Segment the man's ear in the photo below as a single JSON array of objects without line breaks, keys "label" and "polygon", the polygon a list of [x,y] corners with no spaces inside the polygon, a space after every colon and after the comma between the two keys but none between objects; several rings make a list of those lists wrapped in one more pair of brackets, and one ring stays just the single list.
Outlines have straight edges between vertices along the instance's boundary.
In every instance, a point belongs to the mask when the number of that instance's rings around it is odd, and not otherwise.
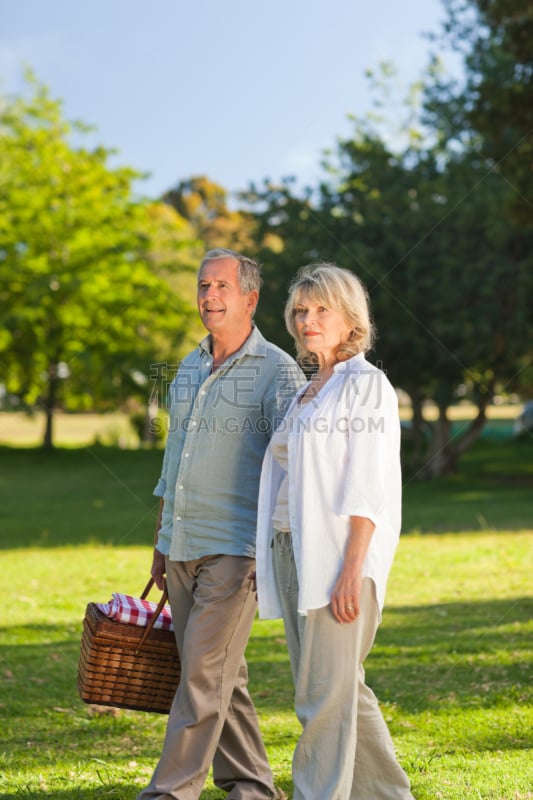
[{"label": "man's ear", "polygon": [[248,295],[248,308],[251,312],[252,316],[255,310],[258,303],[259,296],[259,292],[256,290],[251,290]]}]

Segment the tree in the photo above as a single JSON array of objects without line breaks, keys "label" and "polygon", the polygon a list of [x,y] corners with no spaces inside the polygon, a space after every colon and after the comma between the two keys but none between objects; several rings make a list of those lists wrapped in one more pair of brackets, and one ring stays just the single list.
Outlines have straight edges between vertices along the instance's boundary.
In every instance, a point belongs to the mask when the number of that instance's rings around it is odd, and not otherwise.
[{"label": "tree", "polygon": [[228,203],[228,193],[223,187],[204,176],[193,176],[178,183],[175,187],[164,194],[162,200],[174,208],[180,216],[189,221],[193,227],[199,240],[203,242],[206,250],[216,248],[228,248],[248,254],[253,241],[252,231],[253,218],[244,211],[230,209]]},{"label": "tree", "polygon": [[[269,231],[278,238],[267,259],[280,287],[289,272],[312,257],[330,259],[357,272],[368,286],[379,333],[375,356],[386,369],[394,385],[410,394],[413,410],[413,445],[411,468],[419,477],[437,476],[454,470],[462,453],[473,443],[483,427],[487,408],[497,386],[513,387],[525,352],[531,328],[531,255],[523,253],[500,210],[508,205],[511,190],[472,148],[446,149],[405,125],[394,141],[406,143],[392,151],[375,121],[354,120],[354,136],[340,141],[325,163],[329,176],[313,194],[313,201],[292,195],[288,186],[258,195],[262,208],[258,227],[265,241]],[[466,385],[479,410],[476,418],[458,435],[452,437],[449,408],[457,400],[459,387]],[[438,420],[430,426],[424,418],[424,401],[432,400],[438,408]]]},{"label": "tree", "polygon": [[[190,310],[169,288],[168,282],[159,274],[153,258],[158,226],[154,225],[153,205],[133,200],[131,182],[138,175],[131,168],[109,168],[109,151],[99,146],[91,150],[71,144],[73,132],[82,138],[87,126],[65,122],[60,102],[50,98],[48,90],[28,75],[32,96],[4,101],[0,115],[0,249],[2,328],[0,343],[1,371],[8,391],[19,396],[29,407],[38,404],[46,411],[45,447],[53,444],[53,413],[60,401],[70,407],[85,408],[116,401],[137,389],[133,376],[147,372],[146,365],[166,354],[182,340]],[[174,270],[179,264],[179,248],[188,237],[175,221]]]},{"label": "tree", "polygon": [[[464,82],[446,80],[438,69],[434,58],[432,79],[427,81],[425,89],[425,119],[432,127],[444,152],[469,151],[483,166],[490,180],[483,179],[486,190],[488,182],[500,201],[494,224],[505,227],[507,276],[501,279],[497,292],[508,315],[516,314],[515,330],[522,347],[522,356],[511,358],[511,376],[505,380],[504,385],[530,395],[533,390],[530,347],[532,320],[530,303],[528,310],[519,296],[521,291],[530,296],[533,241],[533,217],[531,213],[531,199],[533,193],[533,7],[526,0],[444,0],[447,16],[441,34],[433,39],[463,55],[465,71]],[[511,298],[513,285],[517,290],[518,301],[514,304]],[[497,187],[498,181],[506,187]],[[509,363],[507,352],[504,360]]]},{"label": "tree", "polygon": [[531,205],[533,154],[533,8],[529,0],[443,0],[447,15],[441,34],[432,38],[459,53],[464,57],[465,83],[448,80],[436,73],[426,88],[426,117],[448,144],[462,144],[467,140],[512,189],[508,204],[509,216],[522,228],[532,228]]},{"label": "tree", "polygon": [[[513,232],[501,217],[501,209],[509,200],[510,189],[472,150],[444,153],[427,145],[394,153],[363,126],[350,140],[339,142],[339,172],[325,192],[325,203],[330,210],[332,233],[346,255],[352,254],[359,272],[368,283],[380,332],[375,354],[385,365],[394,384],[409,394],[413,407],[414,437],[413,468],[421,476],[434,476],[455,470],[459,458],[482,432],[487,409],[498,386],[512,387],[530,335],[531,257],[516,251]],[[452,437],[449,410],[461,385],[466,385],[478,409],[477,417],[458,434]],[[431,427],[424,422],[423,405],[430,398],[438,408],[438,419]],[[424,431],[432,432],[426,448]]]},{"label": "tree", "polygon": [[254,215],[253,229],[255,242],[249,249],[262,265],[263,286],[256,316],[258,324],[265,336],[282,348],[290,352],[294,350],[294,344],[285,327],[283,313],[289,286],[298,268],[318,258],[321,252],[320,244],[328,236],[320,223],[321,211],[313,204],[309,191],[300,196],[293,193],[290,178],[277,185],[265,180],[262,187],[252,186],[239,196],[248,211]]}]

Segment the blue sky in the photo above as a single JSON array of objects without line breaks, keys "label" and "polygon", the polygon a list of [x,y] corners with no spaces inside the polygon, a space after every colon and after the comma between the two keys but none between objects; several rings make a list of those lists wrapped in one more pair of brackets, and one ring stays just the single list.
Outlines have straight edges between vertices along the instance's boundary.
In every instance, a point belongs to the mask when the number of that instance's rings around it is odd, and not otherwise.
[{"label": "blue sky", "polygon": [[428,61],[429,43],[421,36],[424,31],[438,32],[444,13],[440,0],[270,0],[265,3],[244,0],[123,0],[0,0],[0,92],[19,93],[23,90],[23,64],[30,65],[55,96],[63,99],[65,115],[96,125],[95,141],[119,150],[117,161],[152,174],[141,186],[143,193],[155,197],[191,174],[205,174],[231,191],[246,188],[248,182],[293,175],[305,184],[318,176],[321,152],[351,130],[347,114],[363,114],[371,107],[364,71],[386,58],[396,64],[403,89],[398,86],[398,95],[421,74]]}]

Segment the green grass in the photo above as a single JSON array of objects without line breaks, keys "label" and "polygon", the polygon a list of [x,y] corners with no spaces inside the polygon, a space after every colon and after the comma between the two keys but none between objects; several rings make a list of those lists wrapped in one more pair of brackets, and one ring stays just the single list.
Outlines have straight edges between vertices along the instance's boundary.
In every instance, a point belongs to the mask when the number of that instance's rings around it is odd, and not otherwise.
[{"label": "green grass", "polygon": [[[533,776],[528,755],[533,727],[531,696],[533,604],[531,597],[532,550],[531,507],[526,484],[531,475],[533,452],[526,444],[483,442],[466,458],[460,476],[441,481],[407,486],[405,497],[406,528],[391,575],[384,618],[367,665],[368,679],[380,699],[401,761],[410,774],[416,800],[525,800],[532,797]],[[157,714],[91,708],[80,701],[75,687],[82,617],[87,601],[108,600],[112,591],[139,592],[147,579],[156,503],[150,493],[160,467],[161,453],[93,448],[52,452],[0,449],[0,548],[0,586],[5,604],[0,627],[0,797],[60,800],[131,800],[148,781],[161,750],[165,718]],[[255,622],[248,650],[252,690],[277,783],[291,796],[290,762],[299,727],[293,711],[290,671],[281,622]],[[219,800],[224,796],[208,782],[201,800]]]},{"label": "green grass", "polygon": [[508,438],[496,442],[487,440],[479,441],[474,448],[463,457],[458,473],[436,481],[418,482],[407,479],[404,485],[404,499],[403,532],[433,532],[503,530],[517,530],[531,526],[533,478],[533,442],[529,440],[516,440]]},{"label": "green grass", "polygon": [[94,542],[126,546],[152,543],[159,500],[151,495],[161,469],[162,452],[155,450],[123,450],[94,446],[81,449],[60,449],[50,452],[39,449],[20,449],[0,448],[0,491],[4,499],[0,507],[0,549],[32,546],[51,547]]},{"label": "green grass", "polygon": [[[124,546],[144,544],[152,542],[158,501],[151,495],[161,468],[162,452],[157,450],[125,450],[95,446],[78,449],[59,449],[50,453],[40,449],[9,448],[0,446],[0,549],[32,546],[49,547],[96,542]],[[419,483],[408,480],[404,490],[404,533],[500,530],[518,530],[530,527],[533,480],[533,449],[530,442],[508,440],[500,443],[480,442],[463,460],[459,474],[437,481]]]}]

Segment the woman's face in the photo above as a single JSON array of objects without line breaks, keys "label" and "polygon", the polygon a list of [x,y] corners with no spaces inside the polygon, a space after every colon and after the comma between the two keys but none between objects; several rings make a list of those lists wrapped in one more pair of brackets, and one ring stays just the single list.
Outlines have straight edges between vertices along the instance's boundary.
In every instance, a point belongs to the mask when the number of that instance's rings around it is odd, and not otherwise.
[{"label": "woman's face", "polygon": [[350,331],[349,325],[339,311],[329,308],[302,295],[295,306],[294,315],[294,322],[299,340],[308,351],[316,354],[327,364],[334,364],[337,360],[335,353],[339,345],[347,341]]}]

